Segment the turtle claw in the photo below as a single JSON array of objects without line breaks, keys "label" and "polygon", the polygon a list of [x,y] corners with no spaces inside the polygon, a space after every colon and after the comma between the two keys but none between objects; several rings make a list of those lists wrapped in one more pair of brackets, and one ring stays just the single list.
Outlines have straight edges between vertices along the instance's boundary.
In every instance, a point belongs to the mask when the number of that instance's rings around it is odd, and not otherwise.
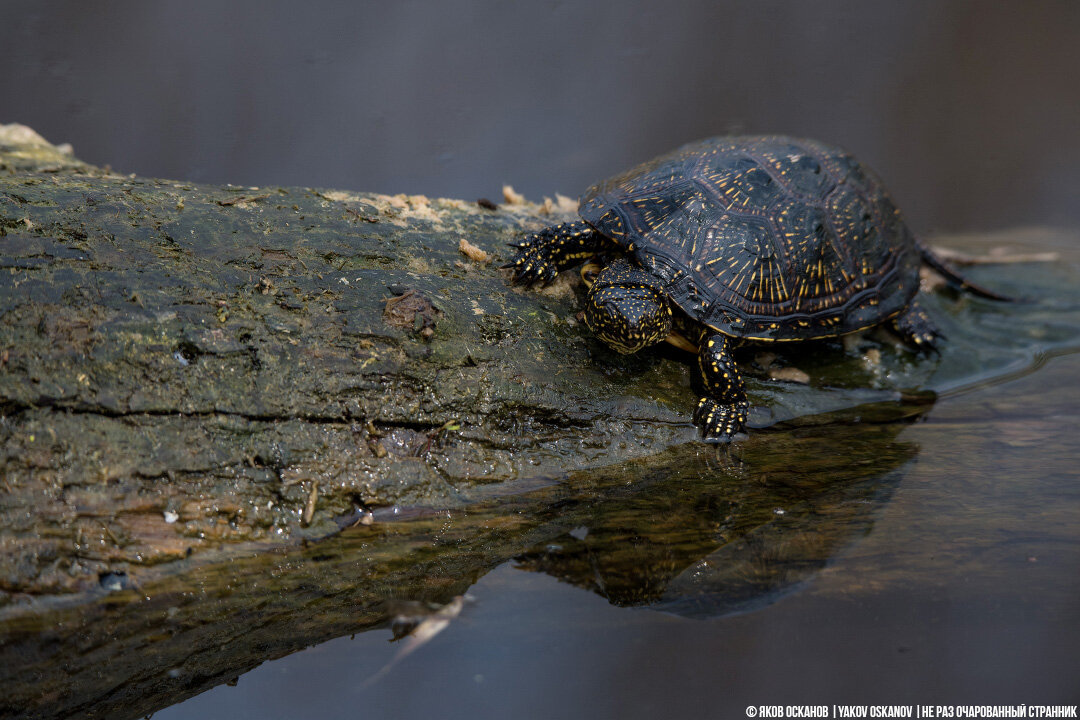
[{"label": "turtle claw", "polygon": [[892,321],[893,329],[897,331],[908,345],[915,348],[917,352],[940,354],[936,343],[944,337],[916,298],[910,304],[906,311]]},{"label": "turtle claw", "polygon": [[938,334],[928,334],[926,335],[919,335],[911,337],[911,343],[914,347],[917,353],[927,356],[931,355],[936,356],[940,356],[941,352],[938,346],[937,341],[945,336]]},{"label": "turtle claw", "polygon": [[722,444],[731,442],[745,436],[744,427],[748,415],[749,405],[747,401],[739,401],[735,403],[724,405],[708,397],[701,397],[693,416],[694,423],[700,427],[704,442]]},{"label": "turtle claw", "polygon": [[514,284],[523,284],[530,288],[539,278],[537,270],[544,264],[537,249],[538,237],[533,233],[520,242],[514,243],[507,243],[507,246],[515,250],[515,256],[511,261],[501,266],[502,269],[513,269],[511,281]]},{"label": "turtle claw", "polygon": [[520,242],[507,244],[516,251],[513,260],[503,267],[513,270],[512,282],[529,285],[540,284],[546,285],[556,278],[560,271],[581,263],[584,258],[609,246],[610,242],[584,222],[579,221],[549,227],[527,235]]},{"label": "turtle claw", "polygon": [[517,284],[523,284],[527,287],[531,287],[537,284],[545,285],[557,276],[557,271],[538,257],[524,255],[516,261],[505,266],[513,269],[512,283]]},{"label": "turtle claw", "polygon": [[546,285],[558,275],[558,269],[545,258],[540,248],[535,244],[529,241],[536,237],[531,235],[527,241],[517,246],[511,245],[519,248],[518,253],[512,261],[502,266],[503,269],[513,269],[512,284],[523,284],[530,287],[538,283]]}]

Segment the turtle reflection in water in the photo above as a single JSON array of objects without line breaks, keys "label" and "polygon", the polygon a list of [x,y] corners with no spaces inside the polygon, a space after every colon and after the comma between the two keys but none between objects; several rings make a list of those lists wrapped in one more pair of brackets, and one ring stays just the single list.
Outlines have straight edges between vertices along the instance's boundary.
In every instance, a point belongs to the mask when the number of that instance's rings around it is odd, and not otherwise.
[{"label": "turtle reflection in water", "polygon": [[[846,548],[868,535],[907,475],[903,468],[918,456],[919,446],[902,431],[933,407],[928,396],[911,402],[885,402],[837,411],[809,434],[797,426],[772,433],[768,443],[749,444],[742,452],[747,464],[732,474],[716,467],[715,456],[683,443],[646,462],[637,462],[577,472],[569,482],[578,490],[573,502],[561,504],[557,532],[540,536],[535,544],[515,557],[515,568],[546,574],[594,593],[619,607],[645,607],[686,617],[709,618],[759,609],[800,590]],[[838,582],[858,585],[860,577],[849,577]],[[858,416],[872,421],[855,422]]]},{"label": "turtle reflection in water", "polygon": [[845,151],[815,141],[769,136],[712,138],[685,146],[590,188],[580,199],[580,221],[553,226],[525,237],[511,263],[514,282],[550,282],[561,271],[595,257],[614,257],[592,280],[585,309],[585,322],[607,345],[626,354],[665,340],[697,349],[703,389],[693,418],[707,442],[728,442],[745,428],[749,405],[732,351],[738,344],[809,340],[835,337],[887,324],[915,349],[933,349],[940,335],[917,299],[920,263],[926,263],[964,290],[993,299],[1006,299],[965,280],[915,239],[877,176]]}]

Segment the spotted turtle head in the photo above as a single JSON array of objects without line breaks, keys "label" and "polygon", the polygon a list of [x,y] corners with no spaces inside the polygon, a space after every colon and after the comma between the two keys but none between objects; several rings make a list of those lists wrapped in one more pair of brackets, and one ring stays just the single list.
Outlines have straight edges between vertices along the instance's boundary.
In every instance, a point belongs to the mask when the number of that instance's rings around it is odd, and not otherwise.
[{"label": "spotted turtle head", "polygon": [[599,272],[593,280],[586,303],[585,320],[591,331],[607,344],[620,353],[631,353],[665,340],[672,329],[672,313],[665,293],[659,280],[651,274],[632,266],[626,260],[620,260]]}]

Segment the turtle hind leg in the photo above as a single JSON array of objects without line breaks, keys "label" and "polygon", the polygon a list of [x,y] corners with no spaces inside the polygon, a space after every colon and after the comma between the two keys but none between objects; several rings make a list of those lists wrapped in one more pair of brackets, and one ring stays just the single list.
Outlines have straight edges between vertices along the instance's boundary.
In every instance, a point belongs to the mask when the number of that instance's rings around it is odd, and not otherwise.
[{"label": "turtle hind leg", "polygon": [[552,226],[526,236],[522,242],[510,245],[518,251],[512,261],[501,267],[513,269],[513,282],[523,282],[530,284],[537,282],[547,283],[554,279],[559,272],[601,252],[615,248],[613,243],[584,222],[580,221]]},{"label": "turtle hind leg", "polygon": [[743,382],[731,352],[731,342],[722,333],[706,334],[702,339],[699,355],[699,366],[706,395],[700,398],[693,417],[694,423],[698,425],[706,442],[727,443],[734,439],[736,435],[744,431],[749,409]]},{"label": "turtle hind leg", "polygon": [[907,344],[921,350],[937,351],[937,341],[943,336],[916,297],[903,313],[892,320],[891,326]]}]

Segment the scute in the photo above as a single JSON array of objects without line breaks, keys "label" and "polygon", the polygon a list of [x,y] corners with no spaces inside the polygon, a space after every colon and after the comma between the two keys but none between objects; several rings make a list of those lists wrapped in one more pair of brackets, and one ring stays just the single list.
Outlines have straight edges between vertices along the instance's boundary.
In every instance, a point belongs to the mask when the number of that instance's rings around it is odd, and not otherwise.
[{"label": "scute", "polygon": [[694,184],[687,182],[660,189],[654,193],[633,196],[627,200],[625,207],[632,228],[639,234],[643,235],[650,232],[663,234],[667,227],[676,225],[681,220],[690,220],[679,216],[689,213],[706,212],[706,200]]},{"label": "scute", "polygon": [[702,278],[707,291],[728,305],[749,308],[749,314],[764,315],[771,314],[776,303],[787,294],[785,277],[784,252],[774,233],[765,220],[751,217],[735,217],[728,215],[706,232],[706,247],[703,254],[710,259],[696,262],[693,268],[697,276]]},{"label": "scute", "polygon": [[758,142],[749,146],[747,152],[752,153],[771,174],[792,193],[812,201],[821,198],[836,183],[823,160],[818,158],[809,147],[801,147],[793,142]]},{"label": "scute", "polygon": [[670,298],[694,319],[730,336],[762,340],[797,340],[848,333],[880,323],[904,310],[917,290],[919,255],[907,226],[875,174],[841,150],[817,142],[784,137],[756,136],[712,139],[690,144],[590,188],[580,200],[581,218],[626,249],[639,264],[663,280]]},{"label": "scute", "polygon": [[841,186],[827,198],[826,206],[837,236],[844,246],[853,249],[862,249],[862,253],[855,253],[849,266],[852,273],[865,282],[886,262],[891,251],[889,244],[882,241],[883,224],[880,215],[880,208],[873,206],[851,187]]},{"label": "scute", "polygon": [[741,157],[726,165],[705,167],[700,175],[700,179],[708,184],[725,208],[752,213],[756,211],[764,214],[771,205],[784,194],[784,188],[763,168],[753,158]]}]

